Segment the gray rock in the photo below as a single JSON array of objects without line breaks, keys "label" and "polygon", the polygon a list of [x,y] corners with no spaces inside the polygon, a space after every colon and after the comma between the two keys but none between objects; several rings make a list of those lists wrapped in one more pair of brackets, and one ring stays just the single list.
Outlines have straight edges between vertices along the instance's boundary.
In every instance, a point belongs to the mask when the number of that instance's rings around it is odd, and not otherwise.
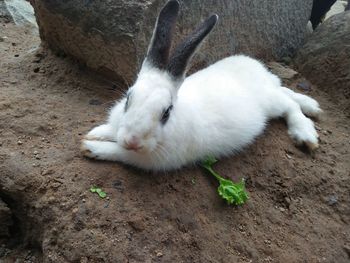
[{"label": "gray rock", "polygon": [[33,27],[37,27],[37,25],[34,14],[34,11],[32,7],[29,3],[28,1],[22,0],[4,0],[5,5],[11,17],[12,21],[16,23],[18,25],[29,25]]},{"label": "gray rock", "polygon": [[33,8],[29,3],[28,1],[22,0],[0,0],[0,18],[1,18],[6,22],[13,22],[17,24],[18,25],[24,25],[29,26],[35,28],[37,28],[37,24],[35,18]]},{"label": "gray rock", "polygon": [[337,204],[338,202],[338,197],[336,195],[332,195],[328,197],[328,204],[331,206],[333,206]]},{"label": "gray rock", "polygon": [[300,50],[294,62],[300,73],[301,73],[321,89],[326,91],[331,95],[330,98],[339,102],[345,101],[350,107],[350,44],[350,12],[347,11],[334,16],[325,21],[311,36],[305,45]]},{"label": "gray rock", "polygon": [[10,13],[7,8],[6,4],[5,4],[4,0],[0,0],[0,18],[4,19],[5,21],[10,22],[10,21],[13,22],[13,20]]},{"label": "gray rock", "polygon": [[[73,56],[92,68],[128,83],[132,82],[139,66],[144,57],[158,12],[166,0],[145,0],[141,1],[131,0],[98,1],[88,0],[81,1],[75,0],[68,1],[54,0],[49,1],[39,0],[30,0],[34,7],[39,26],[42,39],[54,50],[61,51]],[[303,42],[307,23],[311,12],[312,0],[257,0],[234,1],[230,0],[217,1],[201,0],[180,0],[182,9],[178,22],[176,40],[181,39],[192,30],[201,20],[207,18],[212,13],[217,13],[220,17],[217,27],[211,34],[197,55],[193,64],[195,69],[229,55],[242,52],[263,59],[277,59],[292,55]]]},{"label": "gray rock", "polygon": [[325,21],[326,20],[332,16],[336,14],[341,13],[345,10],[346,6],[348,3],[347,1],[341,0],[337,0],[326,15],[325,17]]},{"label": "gray rock", "polygon": [[300,82],[297,84],[297,88],[304,92],[307,92],[311,90],[312,89],[311,84],[307,81],[302,81],[304,82]]}]

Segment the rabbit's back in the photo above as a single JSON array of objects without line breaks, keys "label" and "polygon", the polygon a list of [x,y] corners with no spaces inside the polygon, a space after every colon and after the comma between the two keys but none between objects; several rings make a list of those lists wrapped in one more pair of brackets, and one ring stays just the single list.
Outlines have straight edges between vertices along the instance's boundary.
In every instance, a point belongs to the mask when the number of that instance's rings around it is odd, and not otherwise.
[{"label": "rabbit's back", "polygon": [[207,147],[211,152],[228,154],[234,151],[239,150],[245,145],[250,143],[263,131],[268,118],[265,112],[265,106],[271,102],[269,95],[270,91],[280,86],[280,80],[272,74],[259,62],[246,56],[241,55],[226,58],[188,77],[180,88],[178,95],[178,101],[180,108],[187,109],[190,113],[191,118],[197,122],[194,128],[195,132],[197,138],[202,138],[202,152]]},{"label": "rabbit's back", "polygon": [[185,79],[185,81],[180,88],[179,95],[188,95],[184,93],[188,93],[195,92],[198,96],[212,93],[213,89],[222,93],[235,94],[247,91],[253,93],[257,92],[261,94],[266,89],[280,87],[281,85],[279,78],[267,70],[263,64],[259,61],[243,55],[238,55],[225,58],[194,74]]}]

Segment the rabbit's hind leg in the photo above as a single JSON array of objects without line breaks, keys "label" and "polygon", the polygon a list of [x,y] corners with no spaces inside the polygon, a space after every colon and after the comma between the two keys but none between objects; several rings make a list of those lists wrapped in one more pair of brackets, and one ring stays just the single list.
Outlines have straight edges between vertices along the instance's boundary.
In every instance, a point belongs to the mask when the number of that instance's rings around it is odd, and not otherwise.
[{"label": "rabbit's hind leg", "polygon": [[299,93],[297,93],[290,89],[285,87],[281,87],[281,90],[296,102],[298,103],[301,108],[302,111],[305,115],[318,119],[322,113],[322,111],[317,101],[310,97]]},{"label": "rabbit's hind leg", "polygon": [[272,96],[271,100],[274,101],[267,107],[267,113],[270,118],[284,117],[286,119],[288,127],[288,133],[297,145],[306,145],[311,152],[317,148],[318,148],[318,135],[311,119],[308,118],[303,114],[301,106],[294,100],[285,92],[281,90],[274,90],[274,92],[270,94]]}]

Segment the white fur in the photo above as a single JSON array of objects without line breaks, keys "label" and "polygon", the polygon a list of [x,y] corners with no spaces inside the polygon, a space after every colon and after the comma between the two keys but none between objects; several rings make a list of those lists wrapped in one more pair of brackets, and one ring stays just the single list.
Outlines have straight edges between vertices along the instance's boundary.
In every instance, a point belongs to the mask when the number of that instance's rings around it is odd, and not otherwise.
[{"label": "white fur", "polygon": [[[91,130],[82,144],[85,156],[104,160],[119,161],[149,170],[165,170],[176,169],[203,159],[209,155],[218,157],[230,155],[240,150],[245,146],[252,143],[257,136],[262,133],[269,119],[280,117],[285,117],[287,121],[289,134],[298,144],[305,143],[312,148],[317,147],[318,137],[312,121],[306,117],[303,113],[314,116],[321,112],[318,104],[315,100],[282,87],[279,78],[271,73],[258,61],[243,55],[226,58],[186,78],[183,83],[174,83],[168,73],[155,69],[145,63],[134,86],[130,88],[133,94],[130,100],[130,108],[124,113],[125,98],[112,107],[107,123]],[[123,140],[133,135],[142,138],[143,149],[139,151],[126,150],[123,146]],[[172,100],[174,106],[168,122],[163,126],[159,121],[162,110],[168,106]]]}]

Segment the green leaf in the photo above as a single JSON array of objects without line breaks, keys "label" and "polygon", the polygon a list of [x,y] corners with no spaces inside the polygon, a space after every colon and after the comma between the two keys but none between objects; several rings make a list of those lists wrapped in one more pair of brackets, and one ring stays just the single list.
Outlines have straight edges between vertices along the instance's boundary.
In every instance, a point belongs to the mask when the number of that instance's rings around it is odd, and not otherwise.
[{"label": "green leaf", "polygon": [[102,192],[98,192],[98,194],[101,198],[105,198],[107,195],[105,192],[101,191]]},{"label": "green leaf", "polygon": [[214,156],[210,156],[202,162],[202,166],[210,172],[219,182],[218,192],[220,196],[228,202],[228,204],[241,205],[245,203],[248,199],[249,197],[247,192],[245,188],[245,183],[243,179],[238,183],[235,183],[230,180],[225,179],[218,174],[212,169],[212,165],[216,163],[217,161]]},{"label": "green leaf", "polygon": [[244,204],[248,199],[248,195],[245,189],[244,182],[243,178],[240,183],[233,183],[232,181],[228,180],[222,180],[218,188],[218,192],[221,197],[226,200],[229,204],[240,205]]},{"label": "green leaf", "polygon": [[214,156],[210,156],[206,158],[202,163],[202,165],[204,168],[211,169],[212,165],[216,163],[217,161]]},{"label": "green leaf", "polygon": [[102,189],[95,186],[92,186],[90,189],[90,190],[92,193],[96,193],[98,194],[100,198],[105,198],[107,195]]},{"label": "green leaf", "polygon": [[90,189],[91,192],[94,193],[96,192],[97,188],[94,186],[93,185]]}]

